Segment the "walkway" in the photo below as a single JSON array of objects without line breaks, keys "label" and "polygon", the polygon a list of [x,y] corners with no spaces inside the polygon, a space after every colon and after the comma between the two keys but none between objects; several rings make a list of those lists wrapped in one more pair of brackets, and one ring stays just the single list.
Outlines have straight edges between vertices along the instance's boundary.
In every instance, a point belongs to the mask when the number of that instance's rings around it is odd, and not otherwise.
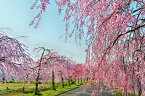
[{"label": "walkway", "polygon": [[[84,90],[82,88],[78,88],[76,89],[75,89],[66,93],[65,93],[59,96],[90,96],[92,92],[91,89],[92,88],[88,89],[87,90],[86,94],[83,93]],[[112,95],[111,94],[111,93],[107,91],[105,91],[101,94],[94,95],[97,96],[114,96]]]}]

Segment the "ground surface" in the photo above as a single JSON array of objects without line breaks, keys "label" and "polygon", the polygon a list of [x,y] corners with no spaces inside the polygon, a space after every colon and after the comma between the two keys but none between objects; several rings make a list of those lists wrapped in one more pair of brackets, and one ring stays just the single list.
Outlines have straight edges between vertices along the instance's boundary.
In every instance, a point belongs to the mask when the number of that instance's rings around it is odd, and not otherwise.
[{"label": "ground surface", "polygon": [[[4,84],[6,83],[0,83],[0,96],[34,96],[33,93],[34,93],[34,89],[35,85],[33,84],[26,84],[25,87],[24,94],[22,90],[24,86],[24,84],[22,83],[10,83]],[[70,86],[67,86],[67,85],[63,88],[62,89],[61,83],[56,83],[56,90],[51,90],[51,85],[50,83],[48,84],[39,84],[39,89],[41,94],[43,94],[40,96],[55,96],[55,95],[69,90],[75,88],[79,86],[79,84],[76,85],[74,84]]]},{"label": "ground surface", "polygon": [[[66,93],[59,95],[62,96],[90,96],[92,92],[90,87],[88,90],[87,88],[87,90],[85,94],[83,92],[85,91],[81,88],[77,88],[73,90]],[[114,95],[110,95],[112,94],[108,91],[103,91],[102,94],[97,94],[94,96],[112,96]]]}]

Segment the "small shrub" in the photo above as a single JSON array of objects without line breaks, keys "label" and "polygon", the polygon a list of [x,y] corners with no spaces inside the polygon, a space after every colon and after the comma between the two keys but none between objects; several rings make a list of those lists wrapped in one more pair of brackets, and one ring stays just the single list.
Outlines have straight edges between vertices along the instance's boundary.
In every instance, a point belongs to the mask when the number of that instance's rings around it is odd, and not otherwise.
[{"label": "small shrub", "polygon": [[3,83],[5,83],[5,81],[0,81]]},{"label": "small shrub", "polygon": [[15,81],[9,81],[9,83],[15,83]]},{"label": "small shrub", "polygon": [[34,84],[36,82],[34,81],[30,81],[31,84]]},{"label": "small shrub", "polygon": [[122,92],[118,90],[113,90],[113,94],[115,94],[115,96],[122,96]]}]

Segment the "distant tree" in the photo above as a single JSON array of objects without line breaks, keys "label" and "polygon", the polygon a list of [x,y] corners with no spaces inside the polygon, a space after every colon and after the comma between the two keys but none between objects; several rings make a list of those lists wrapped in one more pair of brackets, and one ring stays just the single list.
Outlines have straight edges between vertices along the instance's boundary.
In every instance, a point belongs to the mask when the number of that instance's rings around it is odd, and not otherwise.
[{"label": "distant tree", "polygon": [[38,89],[38,85],[40,80],[40,78],[43,79],[41,78],[42,72],[43,68],[42,67],[42,62],[44,58],[45,53],[46,54],[49,54],[50,52],[50,50],[48,49],[43,48],[45,47],[39,47],[34,49],[39,51],[38,52],[42,51],[39,61],[33,64],[33,68],[31,69],[35,70],[35,74],[34,72],[35,76],[34,78],[36,79],[35,86],[34,94],[37,95],[39,95]]},{"label": "distant tree", "polygon": [[27,47],[14,38],[12,38],[6,35],[2,34],[0,34],[0,54],[1,52],[0,57],[0,73],[2,74],[3,78],[3,80],[11,80],[12,77],[16,79],[14,80],[19,80],[24,79],[22,80],[26,79],[27,73],[28,75],[31,71],[31,64],[33,61],[29,54],[27,52]]},{"label": "distant tree", "polygon": [[51,81],[52,85],[52,90],[56,90],[55,85],[55,79],[57,79],[61,76],[62,87],[64,87],[64,78],[63,78],[66,68],[65,70],[66,63],[64,62],[67,62],[67,59],[62,56],[58,55],[57,53],[52,51],[48,49],[46,49],[43,47],[38,47],[40,48],[36,48],[35,50],[42,51],[40,59],[39,58],[37,62],[33,64],[33,68],[35,71],[35,76],[36,80],[35,87],[35,94],[39,94],[38,89],[38,85],[41,77],[42,82],[49,80]]},{"label": "distant tree", "polygon": [[46,78],[46,76],[51,78],[52,84],[52,90],[53,90],[57,89],[55,87],[55,80],[60,81],[61,81],[62,85],[63,88],[64,86],[64,80],[67,76],[67,69],[69,65],[70,67],[71,61],[70,63],[70,59],[66,58],[68,57],[62,56],[60,55],[55,52],[50,52],[50,54],[44,56],[43,63],[43,70],[46,70],[42,72],[44,73],[42,74],[48,74],[43,76]]}]

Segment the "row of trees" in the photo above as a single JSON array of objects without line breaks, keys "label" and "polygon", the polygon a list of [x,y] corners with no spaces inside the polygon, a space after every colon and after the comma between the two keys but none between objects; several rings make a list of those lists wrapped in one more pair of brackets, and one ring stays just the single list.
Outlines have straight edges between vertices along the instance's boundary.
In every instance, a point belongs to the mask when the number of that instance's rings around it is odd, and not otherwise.
[{"label": "row of trees", "polygon": [[36,80],[35,87],[35,94],[39,94],[38,89],[38,85],[40,78],[42,82],[49,81],[51,81],[52,87],[51,85],[52,89],[51,87],[52,90],[56,90],[55,83],[56,82],[61,82],[62,89],[63,87],[64,89],[65,84],[63,83],[68,82],[69,87],[71,84],[75,84],[77,83],[79,84],[83,82],[84,81],[88,82],[88,81],[87,77],[88,79],[89,72],[84,75],[84,74],[86,70],[88,71],[84,66],[84,64],[79,64],[64,56],[62,56],[48,49],[45,49],[44,47],[40,47],[34,50],[37,50],[42,51],[40,59],[33,65],[33,69],[34,69],[36,74],[35,75],[36,78],[34,79]]},{"label": "row of trees", "polygon": [[[64,75],[64,73],[69,74],[65,77],[77,78],[81,78],[90,74],[88,79],[95,79],[96,81],[95,85],[100,88],[99,81],[103,82],[106,86],[111,87],[116,87],[122,90],[124,96],[127,96],[128,93],[136,93],[140,96],[145,96],[145,77],[145,43],[145,1],[143,0],[74,0],[76,1],[68,0],[56,0],[56,5],[57,3],[59,13],[63,12],[65,13],[64,20],[68,22],[66,22],[66,31],[68,31],[70,22],[74,27],[71,33],[67,32],[67,36],[71,37],[74,34],[79,41],[83,38],[86,38],[86,43],[88,47],[87,51],[86,65],[88,66],[82,65],[77,65],[74,67],[67,67],[72,71],[65,71],[59,70],[60,72],[55,71],[59,69],[59,67],[64,68],[64,66],[60,66],[62,61],[64,65],[71,61],[68,59],[58,55],[54,52],[54,53],[49,50],[42,48],[43,51],[40,60],[34,63],[29,62],[34,62],[26,52],[24,45],[20,44],[17,40],[9,37],[2,34],[0,35],[1,41],[0,40],[1,45],[0,48],[1,54],[0,58],[1,64],[1,71],[7,78],[14,75],[20,79],[25,77],[26,79],[36,77],[36,87],[39,78],[44,78],[42,79],[51,78],[48,76],[57,77],[54,74],[58,73]],[[37,0],[30,9],[36,8],[40,9],[38,15],[32,21],[30,25],[35,23],[37,28],[42,15],[46,10],[47,5],[50,3],[49,0]],[[81,66],[81,72],[76,70],[80,68],[77,66]],[[46,65],[52,66],[51,68],[49,67]],[[46,70],[50,68],[49,73],[48,70]],[[36,88],[36,94],[37,92],[37,86]],[[75,70],[75,73],[72,72]],[[72,64],[71,62],[69,66]],[[33,73],[33,75],[29,74]],[[45,74],[44,76],[41,74]]]},{"label": "row of trees", "polygon": [[[40,58],[36,61],[35,62],[27,52],[27,47],[14,38],[10,38],[9,36],[2,34],[0,34],[0,53],[1,51],[0,58],[0,72],[2,76],[1,80],[6,81],[12,80],[12,78],[16,81],[35,81],[35,94],[39,94],[38,87],[40,82],[43,83],[48,82],[48,81],[52,83],[52,90],[56,90],[55,83],[56,82],[61,82],[62,88],[64,88],[64,82],[66,82],[67,81],[69,86],[70,86],[72,81],[72,83],[76,83],[76,81],[81,82],[86,77],[83,77],[83,66],[82,64],[78,64],[70,59],[64,56],[62,56],[58,54],[57,53],[43,47],[36,48],[35,51],[39,52]],[[23,88],[23,92],[25,90],[24,86]]]},{"label": "row of trees", "polygon": [[[64,19],[66,22],[66,31],[68,31],[70,24],[74,26],[72,32],[70,33],[67,32],[67,36],[71,37],[74,33],[77,39],[81,40],[82,38],[86,38],[86,43],[88,47],[86,51],[88,55],[87,56],[86,64],[88,64],[88,66],[92,66],[90,70],[95,74],[90,76],[97,81],[102,81],[106,86],[111,87],[116,87],[123,91],[123,96],[127,96],[128,93],[136,93],[140,96],[145,96],[145,89],[144,91],[145,85],[145,17],[145,0],[56,0],[56,4],[58,7],[58,12],[60,13],[64,12]],[[46,10],[48,4],[50,3],[49,0],[36,0],[32,7],[32,9],[37,7],[40,11],[39,13],[32,22],[37,22],[36,26],[37,26],[42,15]]]}]

